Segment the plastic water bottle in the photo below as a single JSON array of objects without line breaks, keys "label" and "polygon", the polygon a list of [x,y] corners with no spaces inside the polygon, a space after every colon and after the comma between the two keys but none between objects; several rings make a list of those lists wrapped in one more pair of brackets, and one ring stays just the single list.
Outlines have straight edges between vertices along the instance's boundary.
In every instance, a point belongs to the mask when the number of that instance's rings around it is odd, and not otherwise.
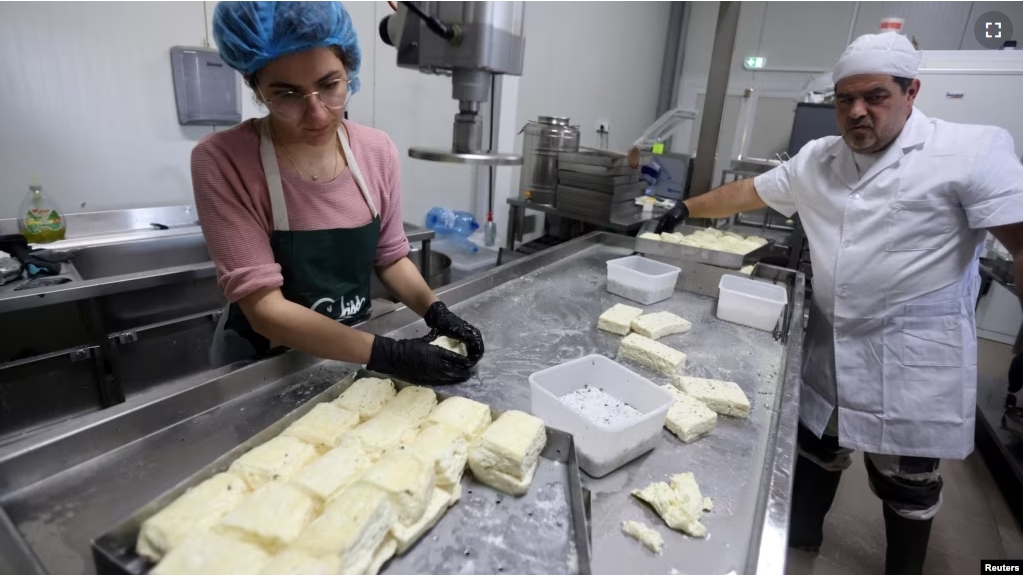
[{"label": "plastic water bottle", "polygon": [[441,238],[448,239],[452,244],[469,253],[476,253],[479,247],[467,238],[480,227],[472,214],[464,211],[457,211],[439,207],[435,207],[428,212],[425,223],[427,228],[432,230]]}]

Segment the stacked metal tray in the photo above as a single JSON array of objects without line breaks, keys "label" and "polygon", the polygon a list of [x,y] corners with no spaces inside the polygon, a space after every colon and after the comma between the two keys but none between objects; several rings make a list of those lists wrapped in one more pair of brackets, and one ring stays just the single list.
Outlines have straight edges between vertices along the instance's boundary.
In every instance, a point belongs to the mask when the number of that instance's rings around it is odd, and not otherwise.
[{"label": "stacked metal tray", "polygon": [[[471,572],[490,573],[515,572],[516,557],[527,556],[550,565],[574,565],[573,574],[590,575],[590,544],[589,495],[583,492],[575,447],[571,434],[548,427],[546,446],[529,492],[521,497],[511,497],[476,482],[468,472],[463,479],[463,496],[419,542],[404,555],[392,558],[385,572],[391,574],[417,574],[437,571],[437,557],[456,557],[472,564]],[[361,369],[340,381],[121,521],[92,541],[93,558],[98,575],[144,575],[155,566],[134,551],[142,523],[188,491],[215,474],[225,471],[235,459],[276,436],[319,403],[332,401],[356,380],[365,377],[389,377]],[[504,532],[505,548],[496,550],[489,540],[497,532]],[[451,396],[435,389],[439,402]],[[399,389],[411,385],[391,378]],[[501,413],[492,409],[495,420]]]},{"label": "stacked metal tray", "polygon": [[[745,254],[739,254],[699,248],[656,240],[644,239],[640,236],[646,233],[653,233],[658,223],[652,220],[646,223],[640,230],[636,240],[635,251],[641,254],[685,262],[699,263],[727,269],[737,270],[746,265],[753,264],[767,256],[771,251],[774,242],[770,240],[765,245]],[[675,232],[689,235],[704,229],[695,226],[681,225],[675,228]]]},{"label": "stacked metal tray", "polygon": [[621,211],[632,211],[633,199],[644,194],[647,185],[639,179],[638,171],[630,167],[626,155],[607,151],[585,149],[578,152],[559,152],[558,182],[555,197],[555,206],[566,212],[582,214],[597,218],[609,218]]}]

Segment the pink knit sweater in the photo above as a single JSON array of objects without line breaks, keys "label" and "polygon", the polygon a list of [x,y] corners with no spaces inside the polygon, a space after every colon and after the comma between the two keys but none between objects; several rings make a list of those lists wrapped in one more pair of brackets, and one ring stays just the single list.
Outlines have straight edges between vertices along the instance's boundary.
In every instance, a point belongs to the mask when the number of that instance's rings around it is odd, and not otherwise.
[{"label": "pink knit sweater", "polygon": [[[229,301],[234,302],[259,289],[282,286],[281,266],[275,262],[270,243],[273,222],[270,201],[259,151],[260,137],[254,122],[250,119],[230,129],[205,136],[193,150],[191,160],[192,181],[199,220],[217,271],[219,284]],[[384,132],[346,121],[353,154],[380,214],[382,226],[374,265],[386,266],[407,255],[410,248],[402,225],[399,164],[396,147]],[[293,231],[360,227],[372,222],[372,214],[347,168],[331,182],[318,183],[302,180],[285,161],[280,166],[290,226]]]}]

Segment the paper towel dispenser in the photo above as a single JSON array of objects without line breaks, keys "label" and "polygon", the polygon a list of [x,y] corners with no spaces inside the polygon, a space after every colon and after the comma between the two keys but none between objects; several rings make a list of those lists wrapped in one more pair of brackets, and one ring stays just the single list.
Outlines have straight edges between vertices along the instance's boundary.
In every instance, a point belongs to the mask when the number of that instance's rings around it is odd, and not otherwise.
[{"label": "paper towel dispenser", "polygon": [[241,121],[241,76],[222,60],[216,50],[204,48],[176,46],[170,49],[173,80],[179,125],[235,125]]}]

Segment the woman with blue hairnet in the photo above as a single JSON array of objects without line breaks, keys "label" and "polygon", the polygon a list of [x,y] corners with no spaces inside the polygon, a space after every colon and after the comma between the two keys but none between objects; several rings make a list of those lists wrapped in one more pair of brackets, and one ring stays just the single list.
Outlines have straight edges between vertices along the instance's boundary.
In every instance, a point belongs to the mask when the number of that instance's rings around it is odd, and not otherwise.
[{"label": "woman with blue hairnet", "polygon": [[[222,58],[240,73],[269,114],[204,138],[192,152],[192,179],[200,221],[218,272],[218,281],[231,305],[219,324],[210,357],[215,366],[265,355],[276,343],[321,357],[366,365],[370,369],[420,383],[464,382],[485,351],[480,331],[453,314],[437,299],[407,255],[410,249],[402,225],[398,154],[393,142],[383,132],[342,119],[347,101],[359,88],[360,51],[352,21],[342,5],[336,2],[220,2],[215,9],[213,31]],[[397,340],[349,328],[370,315],[370,278],[374,269],[383,284],[407,306],[423,316],[432,333],[424,339]],[[468,358],[428,343],[438,333],[465,342]]]}]

